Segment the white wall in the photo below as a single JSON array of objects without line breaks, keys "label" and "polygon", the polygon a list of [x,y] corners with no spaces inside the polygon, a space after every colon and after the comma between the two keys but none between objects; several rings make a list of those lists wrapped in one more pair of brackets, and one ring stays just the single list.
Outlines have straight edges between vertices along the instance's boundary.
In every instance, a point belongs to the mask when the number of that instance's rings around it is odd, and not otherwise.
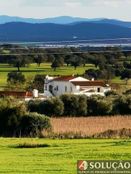
[{"label": "white wall", "polygon": [[67,81],[53,81],[48,84],[47,85],[47,91],[49,91],[49,86],[52,85],[53,87],[53,93],[55,96],[59,96],[63,94],[69,94],[80,91],[76,89],[76,88],[71,82]]}]

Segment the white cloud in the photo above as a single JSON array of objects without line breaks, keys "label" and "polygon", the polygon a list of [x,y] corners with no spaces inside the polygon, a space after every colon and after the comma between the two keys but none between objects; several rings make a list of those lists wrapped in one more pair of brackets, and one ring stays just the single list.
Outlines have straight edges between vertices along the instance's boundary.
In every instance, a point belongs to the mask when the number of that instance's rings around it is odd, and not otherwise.
[{"label": "white cloud", "polygon": [[129,4],[131,3],[131,0],[16,0],[18,1],[25,6],[63,6],[72,4],[73,5],[77,5],[77,4],[85,6],[86,4],[86,6],[107,5],[113,6],[120,5],[124,3]]},{"label": "white cloud", "polygon": [[89,6],[98,5],[96,6],[103,5],[109,5],[113,6],[125,4],[131,4],[131,0],[10,0],[10,3],[9,0],[0,0],[0,6],[4,6],[17,5],[21,5],[27,7],[25,6],[29,7],[28,6],[32,7],[35,6],[33,7],[50,6],[63,6],[71,4],[77,5],[78,3],[78,5]]},{"label": "white cloud", "polygon": [[54,16],[68,15],[69,16],[77,16],[91,18],[100,18],[98,17],[115,18],[129,20],[131,21],[131,12],[130,8],[131,4],[131,0],[0,0],[0,15],[4,14],[9,15],[16,16],[33,17],[38,18],[42,18]]}]

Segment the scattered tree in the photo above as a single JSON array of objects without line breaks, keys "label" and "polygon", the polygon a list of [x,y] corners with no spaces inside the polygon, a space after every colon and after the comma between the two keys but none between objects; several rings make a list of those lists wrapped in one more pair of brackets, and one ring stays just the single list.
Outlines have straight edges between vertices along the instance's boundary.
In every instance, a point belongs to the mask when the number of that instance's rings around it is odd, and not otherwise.
[{"label": "scattered tree", "polygon": [[7,82],[12,85],[20,84],[24,84],[26,80],[24,75],[20,72],[10,72],[9,74],[8,72]]}]

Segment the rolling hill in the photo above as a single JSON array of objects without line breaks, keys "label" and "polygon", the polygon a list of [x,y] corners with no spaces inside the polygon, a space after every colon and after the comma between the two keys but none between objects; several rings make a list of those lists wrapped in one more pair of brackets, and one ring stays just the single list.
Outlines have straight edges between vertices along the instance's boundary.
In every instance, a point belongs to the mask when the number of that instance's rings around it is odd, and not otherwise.
[{"label": "rolling hill", "polygon": [[11,16],[4,15],[0,16],[0,24],[3,24],[11,22],[23,22],[35,24],[36,23],[45,23],[62,24],[66,24],[85,22],[101,23],[117,25],[125,27],[131,28],[131,22],[128,22],[114,19],[98,18],[91,19],[87,18],[74,17],[68,16],[63,16],[48,18],[43,19],[27,18],[18,17],[12,16]]},{"label": "rolling hill", "polygon": [[55,17],[42,19],[29,18],[25,18],[14,16],[1,15],[0,18],[0,24],[3,24],[11,22],[19,22],[34,23],[47,23],[62,24],[67,24],[76,22],[93,21],[98,21],[104,19],[102,18],[94,19],[82,18],[78,17],[64,16]]},{"label": "rolling hill", "polygon": [[76,39],[75,40],[100,39],[106,39],[125,38],[131,38],[131,29],[129,28],[123,27],[116,25],[99,23],[85,22],[77,23],[70,25],[51,24],[47,23],[43,24],[36,24],[17,22],[13,22],[13,23],[0,24],[0,41],[27,41],[33,42],[42,41],[63,41],[67,40],[67,41]]}]

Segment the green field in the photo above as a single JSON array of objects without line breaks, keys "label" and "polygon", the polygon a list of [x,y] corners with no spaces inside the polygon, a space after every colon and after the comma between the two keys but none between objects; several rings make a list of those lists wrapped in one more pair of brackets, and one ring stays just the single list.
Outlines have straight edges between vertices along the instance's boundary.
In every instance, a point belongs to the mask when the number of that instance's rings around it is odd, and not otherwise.
[{"label": "green field", "polygon": [[[74,68],[74,67],[69,66],[68,68],[65,64],[63,67],[61,67],[56,69],[56,71],[55,71],[51,68],[51,64],[47,63],[44,63],[43,65],[42,63],[40,67],[37,66],[37,64],[30,64],[30,66],[28,67],[24,67],[20,68],[20,69],[26,77],[26,78],[30,78],[35,76],[36,74],[51,75],[70,75],[75,74],[75,75],[79,74],[77,75],[82,75],[85,71],[86,70],[92,68],[96,68],[93,65],[89,64],[84,67],[83,66],[77,67],[76,71]],[[12,71],[17,71],[17,68],[11,66],[7,64],[0,64],[0,86],[5,86],[6,84],[7,78],[7,74]]]},{"label": "green field", "polygon": [[[119,139],[115,140],[102,140],[88,139],[66,140],[50,139],[52,140],[46,139],[18,139],[14,138],[10,139],[0,138],[0,173],[5,174],[3,173],[10,174],[26,174],[24,173],[31,174],[76,174],[76,164],[77,160],[87,160],[91,159],[96,160],[116,160],[114,159],[121,160],[131,160],[131,140],[128,139],[126,140]],[[16,148],[16,145],[26,142],[31,143],[43,143],[49,145],[49,147],[35,148]]]},{"label": "green field", "polygon": [[[20,68],[21,71],[25,76],[27,80],[30,79],[30,80],[33,79],[36,74],[50,75],[54,76],[52,75],[83,75],[86,69],[87,70],[93,68],[95,68],[95,66],[91,64],[86,64],[86,66],[85,67],[81,66],[77,67],[76,71],[74,68],[74,67],[63,65],[65,66],[56,69],[56,71],[55,71],[51,68],[51,64],[49,63],[44,63],[39,67],[38,68],[37,64],[30,64],[29,67],[24,67]],[[17,71],[17,68],[11,66],[7,64],[0,64],[0,87],[1,89],[5,88],[5,87],[7,83],[7,74],[12,71]],[[120,79],[119,77],[115,77],[111,82],[113,83],[120,84],[125,90],[125,86],[127,89],[131,87],[131,80],[128,80],[128,85],[126,85],[126,81]]]}]

